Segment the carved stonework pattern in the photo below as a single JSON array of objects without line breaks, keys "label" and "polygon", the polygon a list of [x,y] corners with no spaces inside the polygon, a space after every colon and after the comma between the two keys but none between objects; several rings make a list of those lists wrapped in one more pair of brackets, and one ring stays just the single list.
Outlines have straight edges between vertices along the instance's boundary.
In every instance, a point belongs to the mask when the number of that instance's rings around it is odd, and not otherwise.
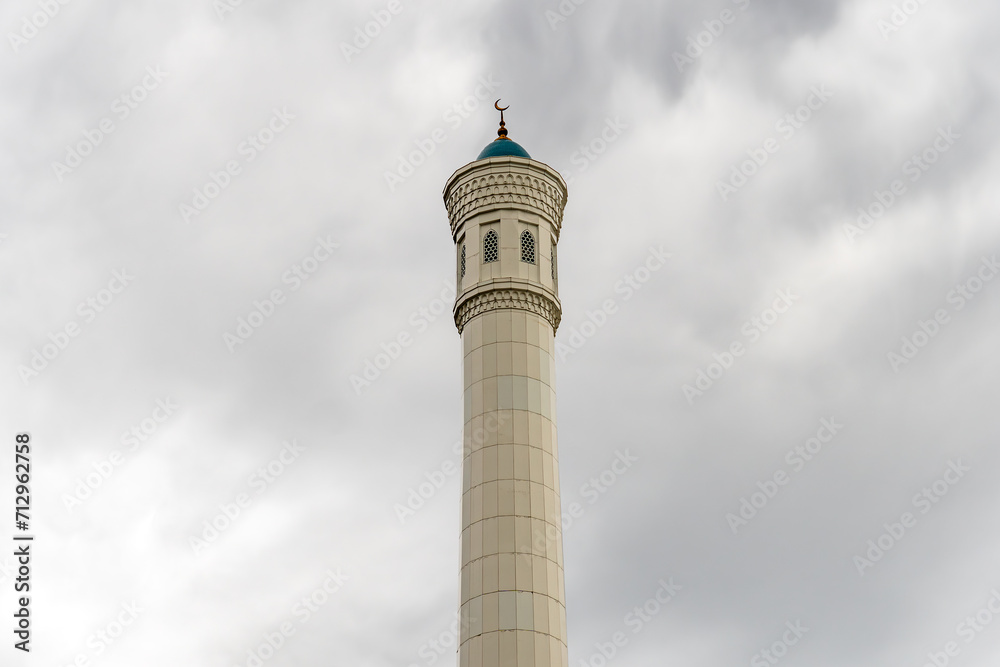
[{"label": "carved stonework pattern", "polygon": [[519,204],[541,213],[549,218],[557,229],[561,228],[563,213],[566,201],[565,197],[558,187],[549,180],[523,174],[509,173],[507,174],[488,174],[470,179],[454,188],[445,203],[453,231],[461,221],[485,208],[507,206],[511,204]]},{"label": "carved stonework pattern", "polygon": [[545,318],[556,332],[561,319],[561,310],[555,302],[544,296],[532,291],[513,289],[498,289],[479,294],[464,301],[455,314],[455,322],[460,334],[464,328],[465,324],[477,315],[499,309],[518,309],[527,311]]}]

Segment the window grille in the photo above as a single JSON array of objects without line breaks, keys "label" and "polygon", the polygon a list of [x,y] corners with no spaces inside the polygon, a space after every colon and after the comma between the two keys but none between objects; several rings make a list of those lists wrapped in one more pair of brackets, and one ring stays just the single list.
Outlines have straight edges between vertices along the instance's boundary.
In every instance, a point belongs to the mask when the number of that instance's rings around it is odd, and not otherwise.
[{"label": "window grille", "polygon": [[488,263],[498,261],[499,257],[499,250],[498,235],[493,229],[487,232],[484,238],[484,250],[483,259],[484,263]]},{"label": "window grille", "polygon": [[528,230],[524,230],[521,235],[520,239],[521,249],[521,261],[524,262],[534,264],[535,262],[535,241],[533,236]]}]

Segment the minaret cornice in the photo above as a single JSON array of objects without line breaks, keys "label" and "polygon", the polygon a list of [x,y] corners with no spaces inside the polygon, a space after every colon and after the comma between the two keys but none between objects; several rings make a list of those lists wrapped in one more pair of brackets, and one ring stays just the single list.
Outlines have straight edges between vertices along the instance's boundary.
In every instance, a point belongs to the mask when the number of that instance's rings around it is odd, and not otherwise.
[{"label": "minaret cornice", "polygon": [[518,209],[541,216],[549,222],[557,238],[561,229],[564,208],[567,200],[567,186],[560,174],[547,165],[532,159],[513,156],[503,156],[476,160],[456,170],[448,180],[443,191],[444,202],[449,218],[453,238],[456,242],[463,223],[479,214],[496,210]]},{"label": "minaret cornice", "polygon": [[466,323],[478,314],[501,309],[514,309],[532,312],[546,319],[555,333],[561,320],[561,304],[556,294],[546,287],[534,281],[515,278],[500,278],[481,282],[475,284],[458,295],[453,311],[456,326],[460,334]]}]

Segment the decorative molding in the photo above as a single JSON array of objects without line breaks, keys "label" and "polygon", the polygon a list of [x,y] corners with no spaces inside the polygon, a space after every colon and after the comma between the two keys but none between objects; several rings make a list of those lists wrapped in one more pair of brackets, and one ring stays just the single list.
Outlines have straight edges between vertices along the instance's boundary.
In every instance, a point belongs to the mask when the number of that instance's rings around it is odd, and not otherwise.
[{"label": "decorative molding", "polygon": [[566,198],[565,190],[541,171],[538,175],[521,173],[492,173],[485,171],[457,184],[446,193],[445,203],[453,233],[464,219],[475,215],[485,209],[502,208],[519,205],[546,216],[558,231],[561,227]]},{"label": "decorative molding", "polygon": [[500,309],[516,309],[528,311],[545,318],[556,332],[561,319],[561,310],[558,304],[548,297],[533,291],[521,289],[494,289],[474,295],[462,302],[455,312],[454,319],[460,334],[463,330],[465,325],[476,315]]}]

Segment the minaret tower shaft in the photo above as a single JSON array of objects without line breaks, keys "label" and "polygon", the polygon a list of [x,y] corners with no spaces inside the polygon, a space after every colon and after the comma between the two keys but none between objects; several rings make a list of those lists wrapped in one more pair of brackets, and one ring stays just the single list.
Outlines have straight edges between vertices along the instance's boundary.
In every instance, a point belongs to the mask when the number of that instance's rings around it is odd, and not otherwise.
[{"label": "minaret tower shaft", "polygon": [[568,667],[554,380],[554,335],[561,319],[556,253],[567,194],[566,182],[555,170],[533,159],[518,144],[508,138],[501,108],[499,136],[474,161],[457,170],[448,180],[443,195],[456,247],[457,295],[453,315],[463,343],[465,456],[463,461],[459,667]]}]

